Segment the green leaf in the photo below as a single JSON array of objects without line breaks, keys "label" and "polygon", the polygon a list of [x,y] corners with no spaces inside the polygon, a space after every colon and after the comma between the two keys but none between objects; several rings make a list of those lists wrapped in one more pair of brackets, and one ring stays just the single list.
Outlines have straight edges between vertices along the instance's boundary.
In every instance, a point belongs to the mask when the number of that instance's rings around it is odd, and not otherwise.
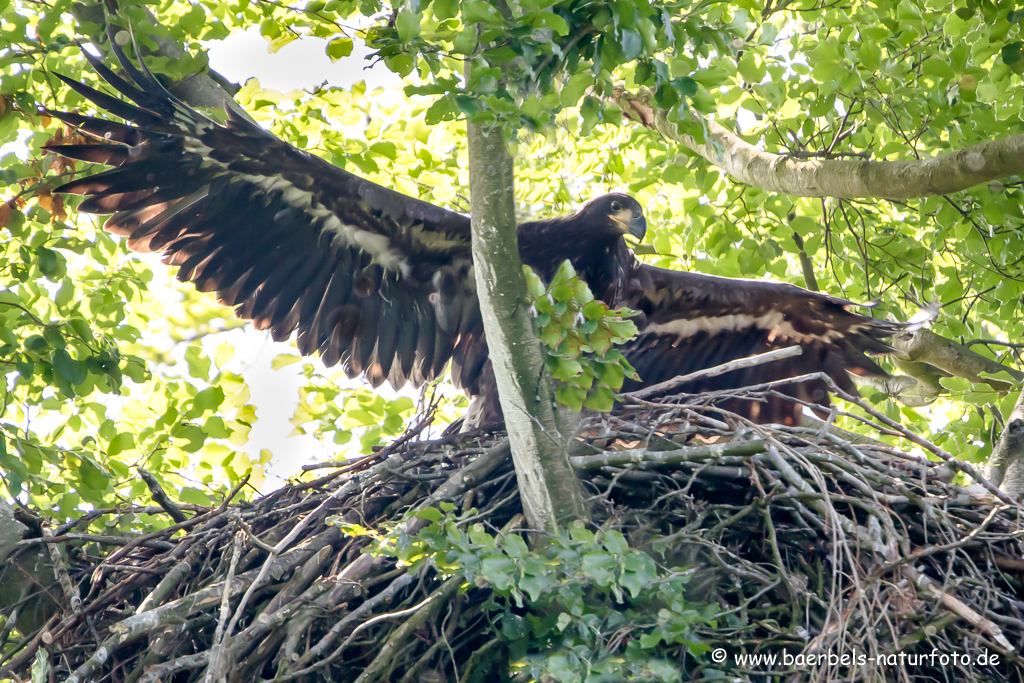
[{"label": "green leaf", "polygon": [[65,349],[58,349],[54,351],[52,361],[54,367],[62,378],[71,386],[76,386],[84,382],[88,374],[85,364],[71,358]]},{"label": "green leaf", "polygon": [[404,9],[400,11],[396,20],[396,26],[400,41],[407,42],[420,35],[421,27],[422,14]]},{"label": "green leaf", "polygon": [[45,276],[50,277],[57,272],[58,267],[57,260],[57,253],[48,248],[40,246],[36,249],[37,263],[41,273]]},{"label": "green leaf", "polygon": [[398,153],[396,145],[391,142],[375,142],[370,146],[370,150],[393,161],[398,158]]},{"label": "green leaf", "polygon": [[210,498],[204,493],[192,487],[185,486],[180,491],[178,497],[182,502],[197,505],[206,506],[210,506],[211,502]]},{"label": "green leaf", "polygon": [[82,455],[82,460],[77,472],[83,483],[90,489],[97,492],[105,490],[109,484],[109,478],[102,468],[90,457]]},{"label": "green leaf", "polygon": [[637,333],[637,329],[633,321],[613,321],[608,323],[608,328],[620,343],[634,337]]},{"label": "green leaf", "polygon": [[569,107],[575,105],[580,99],[589,87],[591,87],[595,82],[593,75],[588,72],[580,72],[573,75],[563,87],[560,96],[560,102],[563,107]]},{"label": "green leaf", "polygon": [[58,291],[54,301],[59,310],[67,310],[70,303],[74,300],[77,290],[70,278],[65,277],[62,282],[60,289]]},{"label": "green leaf", "polygon": [[469,55],[475,51],[477,46],[477,36],[475,31],[471,30],[464,30],[458,34],[453,42],[453,49],[456,53]]},{"label": "green leaf", "polygon": [[603,412],[609,412],[613,408],[615,399],[613,389],[606,386],[598,386],[591,389],[584,404],[586,408]]},{"label": "green leaf", "polygon": [[432,6],[434,15],[440,22],[458,16],[459,4],[458,0],[433,0]]},{"label": "green leaf", "polygon": [[604,587],[608,586],[613,582],[616,565],[614,557],[610,554],[606,552],[587,552],[582,557],[581,569],[584,575],[593,580],[598,585]]},{"label": "green leaf", "polygon": [[1014,65],[1021,61],[1022,57],[1022,41],[1014,41],[1003,46],[1001,50],[1001,56],[1004,63],[1010,66]]},{"label": "green leaf", "polygon": [[534,28],[543,28],[550,29],[561,36],[565,36],[569,34],[569,27],[564,18],[550,11],[541,11],[532,19],[531,24]]},{"label": "green leaf", "polygon": [[50,661],[42,648],[36,651],[31,668],[31,683],[46,683],[50,680],[50,672],[51,670]]},{"label": "green leaf", "polygon": [[644,553],[634,552],[623,559],[621,574],[619,578],[619,583],[628,590],[633,598],[639,597],[643,590],[657,580],[658,576],[653,560]]},{"label": "green leaf", "polygon": [[674,80],[674,82],[680,95],[684,97],[691,98],[695,96],[698,92],[699,87],[697,83],[693,78],[687,77],[682,77]]},{"label": "green leaf", "polygon": [[999,372],[995,373],[984,371],[980,373],[981,378],[991,379],[1012,384],[1017,384],[1021,381],[1017,377],[1013,376],[1008,370],[1000,370]]},{"label": "green leaf", "polygon": [[636,31],[625,29],[620,30],[620,43],[625,61],[630,61],[637,58],[642,52],[644,45],[644,40],[640,33]]},{"label": "green leaf", "polygon": [[595,320],[603,317],[608,311],[607,305],[603,302],[598,300],[594,300],[585,305],[582,310],[583,315],[589,320]]},{"label": "green leaf", "polygon": [[[216,348],[214,354],[214,362],[218,367],[222,367],[232,359],[235,353],[233,345],[226,341],[219,344]],[[276,356],[272,362],[272,366],[276,369],[281,366],[273,366],[279,359],[287,356]],[[298,356],[289,356],[296,361],[300,359]]]},{"label": "green leaf", "polygon": [[41,335],[35,334],[26,338],[23,344],[26,351],[37,353],[43,352],[48,346],[46,339]]},{"label": "green leaf", "polygon": [[197,379],[206,380],[209,378],[211,363],[210,359],[206,357],[201,346],[195,345],[187,347],[184,355],[189,375]]},{"label": "green leaf", "polygon": [[584,401],[586,397],[586,390],[580,387],[574,386],[567,384],[561,384],[557,386],[556,393],[558,401],[573,410],[578,412],[582,409]]},{"label": "green leaf", "polygon": [[621,532],[614,530],[608,530],[602,539],[602,543],[607,550],[614,554],[620,554],[627,553],[630,549],[628,542]]},{"label": "green leaf", "polygon": [[331,60],[335,61],[351,55],[354,43],[352,39],[346,36],[342,36],[334,39],[329,42],[326,47],[326,53]]},{"label": "green leaf", "polygon": [[203,6],[199,4],[191,5],[190,10],[178,18],[178,25],[185,29],[188,33],[194,36],[198,36],[204,26],[206,19],[206,15]]},{"label": "green leaf", "polygon": [[963,394],[970,390],[971,386],[971,382],[965,378],[957,377],[943,377],[939,379],[940,384],[954,394],[958,393]]},{"label": "green leaf", "polygon": [[503,20],[498,10],[489,3],[483,0],[467,0],[463,2],[462,11],[463,22],[467,24],[482,23],[494,25],[499,25],[503,24]]},{"label": "green leaf", "polygon": [[526,624],[526,620],[521,616],[510,612],[507,612],[501,615],[501,632],[503,637],[508,641],[513,642],[527,637],[528,631]]},{"label": "green leaf", "polygon": [[555,568],[550,566],[542,559],[534,554],[525,557],[521,564],[522,576],[518,583],[519,588],[526,592],[530,597],[531,601],[535,602],[540,599],[543,594],[558,585],[554,577]]},{"label": "green leaf", "polygon": [[922,65],[922,74],[943,79],[951,79],[956,75],[954,71],[945,60],[937,57],[933,57],[924,61]]},{"label": "green leaf", "polygon": [[107,455],[114,456],[124,451],[135,448],[135,435],[129,432],[119,432],[114,438],[109,441],[107,451]]},{"label": "green leaf", "polygon": [[760,83],[765,77],[766,71],[764,66],[753,52],[746,52],[740,59],[737,65],[738,71],[747,83],[756,84]]},{"label": "green leaf", "polygon": [[216,410],[223,402],[225,397],[223,388],[214,386],[203,390],[196,395],[193,400],[193,410],[186,415],[189,417],[195,417],[205,412]]},{"label": "green leaf", "polygon": [[434,102],[425,113],[425,123],[430,126],[436,125],[442,121],[454,118],[458,113],[458,109],[452,99],[448,97],[443,97]]},{"label": "green leaf", "polygon": [[510,559],[501,556],[485,557],[481,564],[480,576],[489,582],[495,590],[506,592],[512,588],[514,584],[514,579],[515,565]]},{"label": "green leaf", "polygon": [[443,513],[435,507],[427,507],[417,512],[415,517],[433,522],[440,522],[444,517]]}]

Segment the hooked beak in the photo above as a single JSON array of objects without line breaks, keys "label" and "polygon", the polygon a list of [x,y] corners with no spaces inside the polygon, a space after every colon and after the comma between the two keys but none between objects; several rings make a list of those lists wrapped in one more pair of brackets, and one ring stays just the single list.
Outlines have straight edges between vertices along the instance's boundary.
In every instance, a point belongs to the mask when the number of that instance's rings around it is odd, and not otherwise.
[{"label": "hooked beak", "polygon": [[646,219],[642,213],[637,213],[632,218],[628,224],[628,233],[640,241],[642,241],[646,233],[647,227],[647,223]]},{"label": "hooked beak", "polygon": [[622,234],[628,234],[642,241],[646,233],[647,227],[647,222],[642,211],[633,212],[628,209],[623,209],[610,216],[611,221],[615,224]]}]

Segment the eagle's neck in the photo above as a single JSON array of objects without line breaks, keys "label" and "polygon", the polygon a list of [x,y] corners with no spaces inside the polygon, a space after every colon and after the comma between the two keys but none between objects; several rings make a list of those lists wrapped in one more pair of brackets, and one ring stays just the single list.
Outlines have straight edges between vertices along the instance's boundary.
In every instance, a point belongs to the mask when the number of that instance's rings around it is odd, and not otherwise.
[{"label": "eagle's neck", "polygon": [[620,233],[595,231],[594,226],[582,225],[578,215],[523,223],[518,228],[519,249],[522,262],[534,269],[543,280],[549,282],[563,261],[570,260],[579,277],[585,280],[595,297],[613,306],[617,306],[628,277],[628,270],[635,262],[634,256]]}]

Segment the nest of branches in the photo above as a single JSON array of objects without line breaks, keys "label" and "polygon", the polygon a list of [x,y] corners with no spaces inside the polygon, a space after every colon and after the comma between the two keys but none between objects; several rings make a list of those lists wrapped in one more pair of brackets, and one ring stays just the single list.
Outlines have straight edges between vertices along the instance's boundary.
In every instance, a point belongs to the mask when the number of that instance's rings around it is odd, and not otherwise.
[{"label": "nest of branches", "polygon": [[[21,543],[14,564],[34,549],[61,547],[54,584],[37,586],[53,599],[42,627],[23,633],[8,620],[1,677],[127,683],[206,680],[248,681],[642,680],[1019,680],[1024,669],[1015,652],[1024,638],[1024,567],[1020,507],[984,485],[959,486],[974,470],[875,412],[876,427],[915,445],[906,449],[834,434],[827,429],[753,425],[715,406],[718,395],[665,406],[636,401],[614,414],[585,417],[574,444],[574,457],[594,518],[561,538],[539,539],[526,531],[507,440],[500,433],[419,440],[422,423],[391,445],[315,480],[291,485],[256,500],[182,512],[164,504],[178,521],[156,532],[118,542],[89,535],[100,513]],[[771,386],[742,395],[754,400]],[[28,594],[5,614],[29,604]]]}]

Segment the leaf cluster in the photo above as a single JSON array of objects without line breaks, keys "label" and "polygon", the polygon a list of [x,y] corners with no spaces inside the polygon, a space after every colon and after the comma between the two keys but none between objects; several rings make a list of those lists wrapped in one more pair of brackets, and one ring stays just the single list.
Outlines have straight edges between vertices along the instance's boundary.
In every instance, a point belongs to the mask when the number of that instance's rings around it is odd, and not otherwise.
[{"label": "leaf cluster", "polygon": [[404,77],[417,71],[426,84],[407,87],[407,93],[438,96],[426,115],[428,124],[463,117],[478,123],[501,122],[511,129],[542,130],[551,126],[561,110],[578,106],[584,135],[600,123],[618,124],[622,119],[619,107],[604,100],[621,70],[631,71],[636,83],[652,87],[658,105],[670,110],[694,104],[708,110],[714,99],[701,83],[699,59],[715,52],[729,52],[741,29],[719,9],[699,13],[699,3],[598,2],[535,0],[496,1],[478,0],[428,0],[411,2],[395,8],[387,24],[373,26],[367,33],[368,44],[377,49],[389,67]]},{"label": "leaf cluster", "polygon": [[636,372],[616,347],[634,337],[638,329],[629,318],[636,313],[626,308],[611,309],[604,303],[595,299],[586,282],[578,278],[569,260],[560,265],[554,276],[547,285],[529,268],[525,268],[528,292],[532,296],[535,327],[545,355],[546,367],[558,384],[557,395],[559,401],[577,412],[584,407],[604,411],[612,410],[614,395],[621,387],[625,378],[637,378]]},{"label": "leaf cluster", "polygon": [[[373,390],[347,379],[342,372],[321,373],[313,364],[305,363],[301,369],[305,380],[299,391],[299,403],[290,420],[297,429],[315,437],[322,443],[331,442],[338,446],[352,445],[353,455],[369,453],[371,448],[403,433],[416,408],[414,401],[408,396],[387,397],[383,392]],[[299,356],[281,355],[274,363],[278,368],[285,363],[298,362]]]},{"label": "leaf cluster", "polygon": [[579,522],[545,541],[542,547],[530,549],[520,535],[511,532],[491,533],[484,524],[464,522],[477,516],[475,508],[458,517],[450,503],[439,508],[427,508],[415,514],[430,523],[412,537],[399,532],[379,536],[369,552],[394,557],[411,572],[431,567],[445,576],[462,576],[468,589],[487,589],[491,628],[508,645],[513,672],[526,672],[533,680],[571,681],[638,680],[679,681],[681,671],[665,650],[680,648],[697,659],[709,649],[694,632],[695,626],[714,624],[716,607],[687,601],[687,572],[661,569],[648,553],[631,547],[622,533],[612,530],[591,531]]}]

